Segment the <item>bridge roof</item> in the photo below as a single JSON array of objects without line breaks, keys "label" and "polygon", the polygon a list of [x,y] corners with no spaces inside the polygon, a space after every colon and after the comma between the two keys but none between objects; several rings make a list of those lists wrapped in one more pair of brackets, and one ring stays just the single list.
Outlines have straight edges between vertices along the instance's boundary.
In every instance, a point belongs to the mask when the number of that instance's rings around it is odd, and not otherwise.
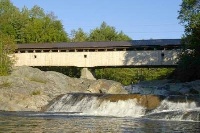
[{"label": "bridge roof", "polygon": [[158,46],[165,47],[173,47],[180,46],[180,39],[153,39],[151,40],[139,40],[121,41],[116,41],[98,42],[72,42],[54,43],[47,43],[29,44],[17,44],[18,49],[52,49],[75,48],[116,48],[123,47],[127,48],[132,47],[154,47]]}]

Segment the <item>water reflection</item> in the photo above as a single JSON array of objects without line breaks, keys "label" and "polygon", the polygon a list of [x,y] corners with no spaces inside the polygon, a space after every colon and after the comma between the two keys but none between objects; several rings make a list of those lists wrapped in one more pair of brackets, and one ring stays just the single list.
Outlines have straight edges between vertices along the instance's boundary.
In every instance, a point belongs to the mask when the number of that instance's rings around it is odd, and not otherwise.
[{"label": "water reflection", "polygon": [[28,112],[26,115],[0,115],[0,132],[41,132],[57,132],[61,133],[72,132],[108,132],[139,132],[143,133],[149,132],[147,133],[162,132],[200,132],[200,122],[178,121],[163,121],[147,119],[138,119],[132,118],[106,117],[88,116],[72,115],[74,114],[68,115],[58,115],[60,114],[54,115],[50,114],[46,115],[44,114],[38,115],[32,115],[32,114],[28,116]]}]

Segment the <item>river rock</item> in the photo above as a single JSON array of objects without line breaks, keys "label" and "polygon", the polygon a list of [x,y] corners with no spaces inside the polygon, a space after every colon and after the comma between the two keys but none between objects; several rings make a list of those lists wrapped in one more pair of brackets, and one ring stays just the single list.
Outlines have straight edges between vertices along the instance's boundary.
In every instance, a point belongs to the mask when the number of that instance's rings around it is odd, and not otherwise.
[{"label": "river rock", "polygon": [[[49,71],[45,72],[35,68],[25,66],[19,67],[14,68],[10,76],[0,76],[0,110],[15,111],[37,111],[41,110],[42,107],[48,104],[48,102],[60,95],[62,94],[71,93],[78,93],[88,93],[88,89],[89,87],[91,91],[97,89],[91,87],[96,85],[96,80],[92,80],[83,78],[72,78],[65,75],[57,72]],[[98,89],[105,93],[121,93],[123,92],[123,88],[121,84],[113,81],[114,82],[110,81],[102,80],[105,82],[102,82],[105,86],[107,82],[108,87],[109,86],[108,90]]]},{"label": "river rock", "polygon": [[87,90],[88,92],[93,93],[100,93],[115,94],[126,94],[128,93],[123,87],[121,83],[110,80],[100,79],[98,80],[97,80],[93,83],[91,84]]},{"label": "river rock", "polygon": [[147,110],[151,110],[154,109],[159,106],[162,100],[162,97],[153,95],[149,95],[133,94],[113,94],[115,95],[110,94],[106,94],[105,96],[100,97],[100,100],[101,98],[104,102],[106,100],[112,102],[117,102],[121,100],[122,101],[133,99],[137,100],[138,105],[145,107]]},{"label": "river rock", "polygon": [[148,81],[137,83],[139,84],[134,84],[127,86],[124,87],[129,93],[134,94],[134,93],[141,94],[147,94],[160,95],[164,96],[175,95],[191,95],[189,94],[195,95],[199,95],[200,93],[200,80],[190,82],[182,83],[171,82],[170,80],[157,80],[155,81]]},{"label": "river rock", "polygon": [[88,87],[92,82],[91,80],[85,79],[81,79],[71,78],[63,74],[49,71],[50,72],[44,72],[36,68],[28,67],[24,66],[22,67],[18,67],[14,69],[12,73],[8,76],[0,77],[0,92],[1,90],[0,97],[0,110],[17,111],[38,111],[45,105],[54,98],[61,94],[63,94],[71,92],[85,92],[89,88]]}]

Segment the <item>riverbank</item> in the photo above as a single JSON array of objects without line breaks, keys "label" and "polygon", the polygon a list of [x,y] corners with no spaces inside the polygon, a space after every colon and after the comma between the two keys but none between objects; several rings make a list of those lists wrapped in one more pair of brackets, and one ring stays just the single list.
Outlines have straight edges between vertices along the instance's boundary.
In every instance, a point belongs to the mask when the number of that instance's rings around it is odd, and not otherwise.
[{"label": "riverbank", "polygon": [[125,94],[129,93],[123,89],[123,86],[119,83],[114,81],[101,79],[99,80],[93,80],[82,78],[72,78],[60,73],[51,71],[44,72],[36,68],[28,67],[25,66],[21,67],[16,67],[13,71],[10,76],[4,76],[0,77],[0,110],[13,111],[40,111],[42,107],[46,105],[53,99],[62,94],[79,92],[84,93],[96,93]]},{"label": "riverbank", "polygon": [[[50,103],[54,98],[54,100],[60,96],[69,93],[79,93],[112,94],[137,94],[138,102],[142,102],[139,100],[144,99],[142,95],[152,95],[162,96],[166,97],[170,95],[197,95],[199,98],[200,92],[200,81],[196,81],[184,83],[175,83],[170,80],[165,80],[149,81],[141,82],[137,84],[127,86],[123,86],[121,83],[109,80],[102,79],[94,80],[96,79],[76,78],[72,78],[60,73],[51,71],[44,72],[36,68],[28,67],[24,66],[22,67],[18,67],[14,69],[10,76],[4,76],[0,77],[0,110],[11,111],[41,111],[42,108]],[[151,96],[149,98],[143,101],[144,103],[149,102],[154,102],[151,100]],[[119,100],[123,97],[119,97],[114,100]],[[157,102],[158,105],[161,102]]]}]

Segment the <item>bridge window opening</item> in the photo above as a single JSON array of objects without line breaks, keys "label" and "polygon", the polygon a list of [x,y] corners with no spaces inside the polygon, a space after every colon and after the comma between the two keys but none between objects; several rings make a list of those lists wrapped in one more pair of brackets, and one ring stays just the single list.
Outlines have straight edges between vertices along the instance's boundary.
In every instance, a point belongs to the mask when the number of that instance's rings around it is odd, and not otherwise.
[{"label": "bridge window opening", "polygon": [[68,52],[65,50],[60,50],[60,52]]},{"label": "bridge window opening", "polygon": [[89,49],[89,52],[95,52],[95,49]]},{"label": "bridge window opening", "polygon": [[36,54],[37,53],[41,52],[41,50],[35,50]]},{"label": "bridge window opening", "polygon": [[37,57],[37,55],[34,55],[35,60]]},{"label": "bridge window opening", "polygon": [[52,52],[58,52],[58,50],[52,50]]},{"label": "bridge window opening", "polygon": [[49,50],[43,50],[43,52],[49,52]]},{"label": "bridge window opening", "polygon": [[124,49],[118,48],[117,47],[116,51],[124,51]]},{"label": "bridge window opening", "polygon": [[77,52],[84,52],[84,50],[82,49],[77,49]]},{"label": "bridge window opening", "polygon": [[33,53],[33,50],[29,50],[26,52],[30,53]]},{"label": "bridge window opening", "polygon": [[70,50],[68,51],[70,52],[76,52],[76,50],[72,50],[74,49]]},{"label": "bridge window opening", "polygon": [[107,49],[107,51],[114,51],[114,49]]},{"label": "bridge window opening", "polygon": [[98,49],[98,51],[106,51],[103,49]]},{"label": "bridge window opening", "polygon": [[25,51],[20,51],[20,53],[25,53]]},{"label": "bridge window opening", "polygon": [[87,55],[84,55],[84,58],[87,58]]}]

